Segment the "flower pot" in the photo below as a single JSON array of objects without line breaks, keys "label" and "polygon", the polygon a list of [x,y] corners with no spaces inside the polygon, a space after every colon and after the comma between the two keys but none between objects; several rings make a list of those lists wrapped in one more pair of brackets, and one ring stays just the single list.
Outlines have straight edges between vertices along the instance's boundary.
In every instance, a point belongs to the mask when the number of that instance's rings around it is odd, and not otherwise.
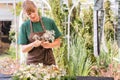
[{"label": "flower pot", "polygon": [[75,80],[114,80],[114,78],[110,77],[100,77],[88,76],[77,76],[77,79]]},{"label": "flower pot", "polygon": [[1,74],[0,72],[0,80],[12,80],[11,77],[11,75]]}]

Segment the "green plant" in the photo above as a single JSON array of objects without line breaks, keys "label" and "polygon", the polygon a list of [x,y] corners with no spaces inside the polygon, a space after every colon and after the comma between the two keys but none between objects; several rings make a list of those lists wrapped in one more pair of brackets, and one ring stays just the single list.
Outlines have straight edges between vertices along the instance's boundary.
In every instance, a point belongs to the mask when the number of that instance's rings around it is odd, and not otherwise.
[{"label": "green plant", "polygon": [[62,11],[61,12],[60,0],[56,0],[52,1],[54,0],[49,0],[49,3],[51,7],[52,16],[56,23],[56,24],[60,30],[61,31],[63,31],[63,27],[62,26],[64,25],[62,25],[64,17]]},{"label": "green plant", "polygon": [[92,68],[92,69],[91,73],[93,73],[89,75],[93,75],[92,74],[95,76],[102,76],[100,75],[107,77],[109,76],[107,75],[111,75],[109,77],[111,76],[112,78],[114,74],[116,74],[115,70],[117,69],[114,69],[113,68],[114,65],[114,68],[118,68],[115,66],[119,64],[118,63],[114,61],[114,59],[118,54],[118,49],[116,43],[112,43],[111,41],[108,41],[107,45],[108,43],[108,49],[109,49],[107,54],[101,47],[101,52],[99,56],[97,57],[96,58],[96,62]]},{"label": "green plant", "polygon": [[82,18],[83,20],[82,24],[84,24],[84,26],[80,26],[80,33],[83,37],[85,40],[85,45],[87,49],[88,50],[92,51],[90,52],[93,53],[93,38],[92,40],[93,36],[93,30],[92,32],[93,28],[93,10],[90,6],[88,9],[83,9],[83,13],[81,14],[83,14]]},{"label": "green plant", "polygon": [[[55,49],[54,47],[54,52],[55,58],[57,65],[64,68],[67,63],[66,62],[67,53],[66,55],[67,51],[67,45],[63,40],[60,47],[60,48]],[[64,43],[63,44],[63,42],[64,42]]]},{"label": "green plant", "polygon": [[49,0],[49,3],[51,7],[51,13],[52,11],[51,15],[52,13],[52,18],[55,20],[56,24],[60,30],[63,35],[61,37],[61,45],[59,49],[54,49],[54,53],[56,61],[56,62],[59,66],[63,67],[67,64],[66,60],[67,54],[67,42],[65,37],[66,35],[66,31],[65,33],[66,29],[66,25],[67,26],[66,22],[67,20],[68,10],[66,8],[68,7],[66,5],[62,5],[60,1],[58,0]]},{"label": "green plant", "polygon": [[92,65],[89,54],[88,55],[85,47],[84,40],[81,36],[75,36],[77,37],[73,37],[75,38],[71,40],[70,52],[69,56],[68,65],[66,66],[68,75],[71,76],[85,76],[89,75],[90,69]]},{"label": "green plant", "polygon": [[16,41],[15,38],[15,31],[12,27],[9,32],[9,40],[12,40],[10,41],[15,42]]},{"label": "green plant", "polygon": [[113,14],[113,13],[110,6],[111,6],[111,2],[108,0],[104,3],[105,13],[105,27],[104,25],[105,31],[105,36],[107,41],[110,39],[114,39],[114,23],[113,23],[115,15],[114,17]]},{"label": "green plant", "polygon": [[[15,9],[11,9],[11,11],[13,14],[17,14],[15,16],[19,16],[20,13],[22,9],[21,5],[22,6],[22,2],[21,1],[17,3]],[[15,13],[15,11],[17,12]],[[15,10],[16,9],[16,10]]]},{"label": "green plant", "polygon": [[15,47],[11,46],[10,46],[8,50],[5,52],[8,53],[9,56],[14,59],[16,58],[16,54]]}]

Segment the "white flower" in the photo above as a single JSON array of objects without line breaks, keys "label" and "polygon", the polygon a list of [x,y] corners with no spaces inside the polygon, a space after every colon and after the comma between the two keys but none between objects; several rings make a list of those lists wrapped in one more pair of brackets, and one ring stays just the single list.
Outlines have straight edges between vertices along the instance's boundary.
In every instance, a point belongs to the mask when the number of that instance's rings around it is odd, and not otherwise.
[{"label": "white flower", "polygon": [[48,66],[44,66],[43,64],[40,64],[36,65],[25,65],[21,67],[20,68],[17,72],[13,74],[13,78],[14,76],[18,76],[20,79],[21,80],[22,80],[30,78],[30,80],[50,80],[52,78],[57,78],[55,79],[60,80],[61,75],[62,76],[65,76],[66,74],[65,70],[58,68],[58,66],[54,65]]},{"label": "white flower", "polygon": [[32,39],[36,40],[40,40],[40,38],[36,33],[32,38]]},{"label": "white flower", "polygon": [[50,74],[46,74],[48,75],[44,76],[43,80],[50,80]]},{"label": "white flower", "polygon": [[55,34],[54,30],[48,31],[50,30],[45,30],[47,31],[43,34],[42,38],[46,41],[52,41],[53,42],[55,38],[54,39]]},{"label": "white flower", "polygon": [[46,30],[45,33],[44,32],[42,36],[40,36],[36,34],[31,38],[35,40],[40,40],[53,42],[55,38],[55,36],[54,38],[55,34],[54,30]]}]

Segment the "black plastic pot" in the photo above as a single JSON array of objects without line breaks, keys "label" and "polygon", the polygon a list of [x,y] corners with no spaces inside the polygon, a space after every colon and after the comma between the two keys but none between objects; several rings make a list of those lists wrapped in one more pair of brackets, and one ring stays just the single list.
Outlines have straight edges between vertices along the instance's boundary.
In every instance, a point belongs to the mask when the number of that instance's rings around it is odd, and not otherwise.
[{"label": "black plastic pot", "polygon": [[3,74],[0,73],[0,80],[12,80],[11,75]]},{"label": "black plastic pot", "polygon": [[114,80],[114,78],[112,77],[99,77],[87,76],[77,76],[77,79],[75,80]]}]

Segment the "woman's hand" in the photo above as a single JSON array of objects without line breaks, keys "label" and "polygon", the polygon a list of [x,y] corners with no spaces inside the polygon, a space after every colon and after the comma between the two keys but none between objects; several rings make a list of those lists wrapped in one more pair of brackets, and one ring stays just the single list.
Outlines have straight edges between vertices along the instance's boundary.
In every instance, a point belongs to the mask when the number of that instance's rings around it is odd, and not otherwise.
[{"label": "woman's hand", "polygon": [[43,46],[45,48],[56,48],[60,46],[60,38],[55,39],[51,44],[49,41],[43,41],[41,42],[41,46]]},{"label": "woman's hand", "polygon": [[33,49],[35,47],[39,47],[41,45],[41,41],[37,40],[31,43],[26,45],[22,45],[22,52],[26,53]]},{"label": "woman's hand", "polygon": [[43,46],[45,48],[51,48],[51,43],[48,41],[43,41],[42,43],[41,41],[41,46]]},{"label": "woman's hand", "polygon": [[32,44],[33,47],[39,47],[41,45],[41,41],[39,40],[35,40]]}]

